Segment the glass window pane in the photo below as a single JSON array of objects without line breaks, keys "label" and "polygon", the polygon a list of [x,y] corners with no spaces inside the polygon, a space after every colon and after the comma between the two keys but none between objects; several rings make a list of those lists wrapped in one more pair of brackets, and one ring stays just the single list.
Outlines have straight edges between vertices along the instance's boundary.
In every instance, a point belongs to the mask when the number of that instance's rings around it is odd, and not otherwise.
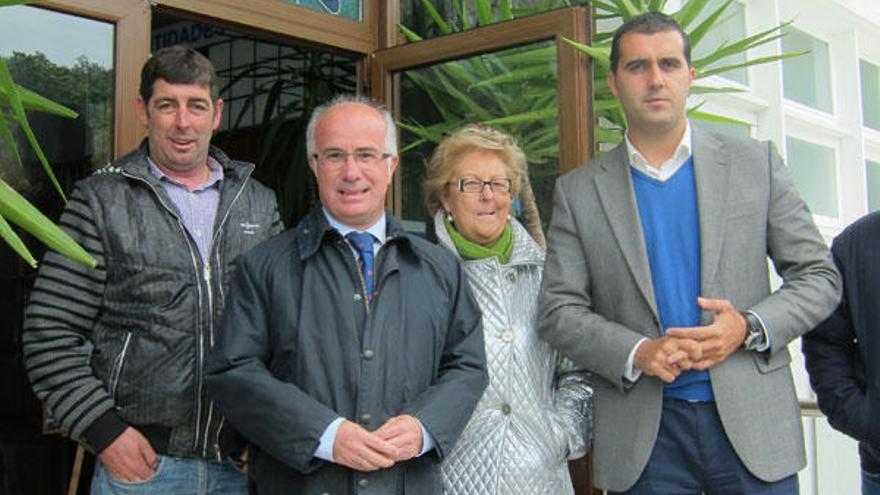
[{"label": "glass window pane", "polygon": [[868,204],[869,211],[873,211],[880,210],[880,162],[872,161],[868,160],[866,164],[867,188]]},{"label": "glass window pane", "polygon": [[362,0],[280,0],[286,3],[293,4],[312,9],[322,12],[358,21],[362,21]]},{"label": "glass window pane", "polygon": [[832,99],[830,79],[830,66],[828,44],[796,29],[788,28],[782,39],[782,53],[809,52],[797,57],[787,58],[783,62],[784,96],[788,99],[801,103],[826,112],[832,113]]},{"label": "glass window pane", "polygon": [[[717,22],[696,45],[692,46],[692,60],[698,60],[712,53],[720,46],[741,40],[746,37],[745,24],[745,9],[742,3],[735,1],[730,4]],[[747,57],[744,51],[716,61],[703,69],[704,71],[745,62]],[[697,26],[724,4],[726,0],[710,0],[692,26]],[[742,84],[748,84],[747,72],[744,67],[718,74],[720,76]]]},{"label": "glass window pane", "polygon": [[786,137],[788,165],[795,185],[809,207],[813,214],[834,217],[838,217],[838,193],[835,154],[834,149],[792,137]]},{"label": "glass window pane", "polygon": [[[486,22],[482,22],[475,6],[477,2],[470,0],[466,1],[454,0],[400,0],[401,24],[425,38],[430,38],[453,32],[460,32],[482,25],[486,25],[506,20],[498,2],[493,1]],[[578,5],[587,5],[590,0],[512,0],[511,18],[521,18],[566,7]],[[426,3],[430,4],[439,17],[443,20],[446,26],[439,26],[434,20]]]},{"label": "glass window pane", "polygon": [[551,212],[552,188],[559,169],[559,134],[557,100],[557,73],[556,46],[552,40],[408,71],[401,72],[401,174],[403,186],[403,219],[423,223],[429,218],[423,203],[422,184],[425,174],[425,163],[443,136],[471,122],[480,122],[513,135],[526,154],[531,182],[540,215],[545,228]]},{"label": "glass window pane", "polygon": [[[45,154],[65,190],[69,192],[72,183],[92,170],[109,162],[113,153],[114,51],[114,25],[59,12],[26,6],[0,7],[0,53],[17,84],[40,94],[77,112],[79,118],[69,119],[38,112],[28,112],[28,119]],[[16,129],[16,142],[25,166],[19,167],[5,145],[0,144],[0,176],[17,188],[43,191],[36,196],[45,194],[45,200],[60,210],[60,200],[52,189],[23,133]],[[42,198],[28,197],[39,204]]]},{"label": "glass window pane", "polygon": [[880,67],[862,60],[860,62],[861,84],[863,119],[863,125],[876,130],[880,130]]}]

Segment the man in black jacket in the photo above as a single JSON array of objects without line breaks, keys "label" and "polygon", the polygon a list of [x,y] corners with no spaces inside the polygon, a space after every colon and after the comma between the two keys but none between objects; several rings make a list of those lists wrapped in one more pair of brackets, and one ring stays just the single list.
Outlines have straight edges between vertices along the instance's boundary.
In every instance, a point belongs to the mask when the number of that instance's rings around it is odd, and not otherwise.
[{"label": "man in black jacket", "polygon": [[384,207],[386,192],[397,164],[395,125],[389,113],[365,99],[342,97],[315,110],[306,131],[309,164],[316,175],[321,203],[296,228],[268,241],[243,257],[230,291],[220,335],[208,362],[210,392],[228,421],[249,440],[250,471],[257,494],[440,494],[439,464],[459,436],[487,383],[480,314],[456,259],[444,249],[405,232]]},{"label": "man in black jacket", "polygon": [[834,240],[831,251],[844,283],[843,298],[838,308],[829,318],[803,337],[803,349],[812,387],[816,391],[820,408],[834,428],[858,440],[862,471],[862,494],[867,495],[880,494],[880,397],[880,290],[880,257],[877,252],[880,245],[880,211],[865,216],[852,224]]},{"label": "man in black jacket", "polygon": [[44,258],[26,312],[24,339],[25,364],[36,395],[45,401],[50,414],[72,438],[89,446],[98,456],[91,493],[244,493],[247,481],[227,457],[230,453],[221,444],[229,431],[207,396],[203,379],[205,357],[214,340],[228,279],[239,255],[282,229],[273,193],[250,177],[254,165],[231,160],[209,142],[219,124],[223,103],[217,96],[214,71],[208,59],[190,48],[175,46],[158,51],[143,67],[136,110],[149,135],[138,149],[78,182],[60,221],[61,226],[99,262],[94,271],[49,251]]}]

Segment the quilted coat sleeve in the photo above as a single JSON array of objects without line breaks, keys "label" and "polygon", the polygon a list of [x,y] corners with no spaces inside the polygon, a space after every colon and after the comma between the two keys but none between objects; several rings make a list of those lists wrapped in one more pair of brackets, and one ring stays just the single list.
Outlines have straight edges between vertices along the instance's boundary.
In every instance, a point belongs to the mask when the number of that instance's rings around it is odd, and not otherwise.
[{"label": "quilted coat sleeve", "polygon": [[592,401],[593,391],[589,383],[589,374],[584,371],[577,370],[573,363],[567,358],[560,357],[557,364],[556,391],[554,402],[557,426],[563,433],[567,441],[568,459],[573,460],[581,457],[589,451],[592,435],[593,422],[592,409]]}]

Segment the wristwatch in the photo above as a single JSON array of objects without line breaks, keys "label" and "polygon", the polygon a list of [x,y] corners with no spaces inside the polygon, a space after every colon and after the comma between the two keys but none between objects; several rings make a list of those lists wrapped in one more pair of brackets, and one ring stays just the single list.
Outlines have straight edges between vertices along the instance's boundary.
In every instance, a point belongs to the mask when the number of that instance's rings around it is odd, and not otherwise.
[{"label": "wristwatch", "polygon": [[743,346],[746,350],[751,351],[757,350],[764,343],[765,339],[761,324],[759,320],[755,314],[750,312],[742,312],[742,316],[745,318],[746,324],[746,334],[743,342]]}]

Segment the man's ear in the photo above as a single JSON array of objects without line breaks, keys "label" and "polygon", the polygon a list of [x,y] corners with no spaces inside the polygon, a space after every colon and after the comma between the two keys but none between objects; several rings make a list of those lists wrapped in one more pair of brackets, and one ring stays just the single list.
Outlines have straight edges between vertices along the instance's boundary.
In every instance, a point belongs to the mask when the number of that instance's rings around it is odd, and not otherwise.
[{"label": "man's ear", "polygon": [[390,185],[393,175],[397,168],[399,163],[399,156],[396,155],[391,157],[387,160],[388,166],[388,179]]},{"label": "man's ear", "polygon": [[149,126],[149,110],[147,104],[139,94],[136,98],[136,113],[139,120],[145,128]]},{"label": "man's ear", "polygon": [[609,88],[615,97],[616,99],[618,96],[616,85],[616,80],[615,76],[613,72],[609,71],[606,80]]},{"label": "man's ear", "polygon": [[217,130],[221,124],[222,114],[224,103],[222,99],[218,98],[215,103],[214,106],[215,111],[213,125],[213,130]]}]

